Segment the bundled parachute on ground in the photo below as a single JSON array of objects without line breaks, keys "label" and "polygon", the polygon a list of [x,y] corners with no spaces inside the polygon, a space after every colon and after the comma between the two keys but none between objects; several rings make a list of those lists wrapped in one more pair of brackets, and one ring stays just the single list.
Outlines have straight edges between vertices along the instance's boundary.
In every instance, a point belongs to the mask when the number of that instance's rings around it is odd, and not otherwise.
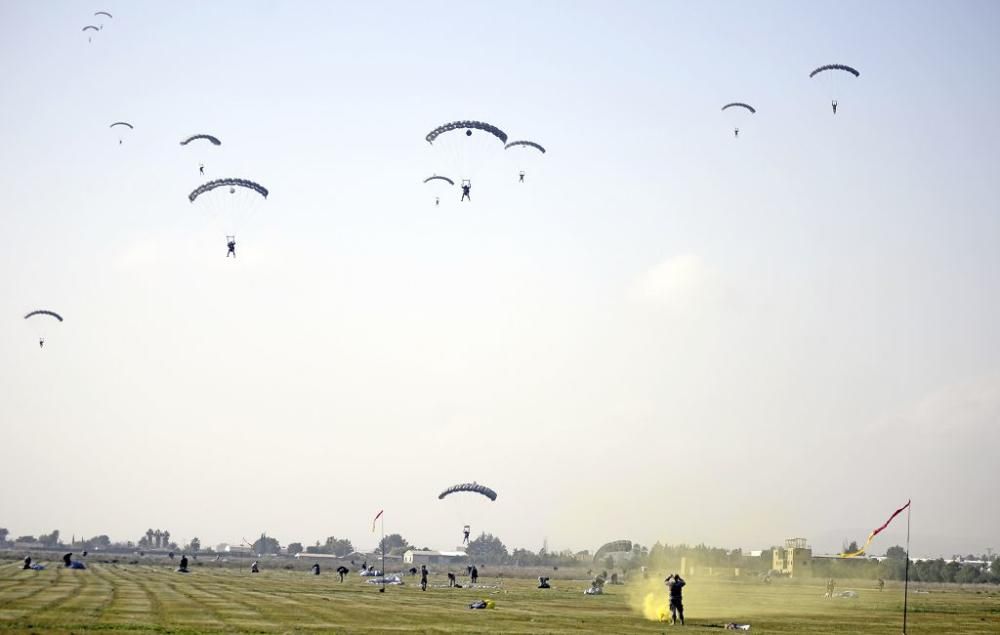
[{"label": "bundled parachute on ground", "polygon": [[475,482],[454,485],[446,489],[438,497],[440,501],[450,495],[461,492],[466,492],[479,494],[488,498],[492,501],[496,500],[497,496],[496,492],[490,488]]},{"label": "bundled parachute on ground", "polygon": [[598,549],[593,558],[595,562],[603,556],[610,553],[631,552],[632,548],[632,542],[629,540],[615,540],[605,544]]}]

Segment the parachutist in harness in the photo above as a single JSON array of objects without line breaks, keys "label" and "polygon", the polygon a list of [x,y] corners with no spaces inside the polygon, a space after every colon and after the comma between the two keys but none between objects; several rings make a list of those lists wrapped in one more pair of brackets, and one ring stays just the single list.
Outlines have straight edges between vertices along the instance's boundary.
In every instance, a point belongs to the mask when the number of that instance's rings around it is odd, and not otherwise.
[{"label": "parachutist in harness", "polygon": [[235,250],[236,245],[234,236],[227,236],[227,243],[228,251],[226,255],[227,259],[231,254],[234,258],[236,257]]},{"label": "parachutist in harness", "polygon": [[738,138],[739,134],[739,128],[735,128],[734,131],[734,137],[737,138]]},{"label": "parachutist in harness", "polygon": [[837,112],[838,103],[837,100],[832,100],[831,104],[833,112],[833,114],[836,114]]},{"label": "parachutist in harness", "polygon": [[524,182],[525,173],[523,170],[519,172],[519,182],[522,183]]},{"label": "parachutist in harness", "polygon": [[467,544],[469,541],[469,537],[471,529],[469,525],[465,525],[463,529],[463,533],[464,535],[463,540],[463,544]]},{"label": "parachutist in harness", "polygon": [[435,199],[435,206],[439,206],[440,200],[440,198],[436,196]]},{"label": "parachutist in harness", "polygon": [[199,164],[199,169],[200,175],[204,175],[204,164]]},{"label": "parachutist in harness", "polygon": [[43,339],[45,338],[39,338],[39,345],[40,349],[43,348],[45,340]]},{"label": "parachutist in harness", "polygon": [[468,199],[471,203],[470,189],[471,191],[471,182],[468,180],[464,180],[462,183],[462,194],[461,201]]}]

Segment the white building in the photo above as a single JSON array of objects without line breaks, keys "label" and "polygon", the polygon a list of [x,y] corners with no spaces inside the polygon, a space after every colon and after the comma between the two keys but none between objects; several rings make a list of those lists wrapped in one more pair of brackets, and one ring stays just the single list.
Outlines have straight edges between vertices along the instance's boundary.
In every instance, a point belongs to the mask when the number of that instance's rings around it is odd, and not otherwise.
[{"label": "white building", "polygon": [[405,552],[403,556],[403,562],[410,565],[461,564],[467,561],[467,553],[460,551],[434,551],[412,550],[412,549]]}]

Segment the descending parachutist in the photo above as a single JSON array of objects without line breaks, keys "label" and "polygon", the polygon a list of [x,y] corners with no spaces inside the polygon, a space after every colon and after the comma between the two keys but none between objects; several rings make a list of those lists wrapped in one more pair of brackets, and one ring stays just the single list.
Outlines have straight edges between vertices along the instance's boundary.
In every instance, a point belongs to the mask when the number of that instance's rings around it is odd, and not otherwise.
[{"label": "descending parachutist", "polygon": [[837,100],[832,100],[831,104],[833,112],[833,114],[836,114],[837,112],[838,103]]},{"label": "descending parachutist", "polygon": [[199,164],[199,171],[201,175],[204,175],[204,164]]},{"label": "descending parachutist", "polygon": [[519,182],[522,183],[524,182],[525,173],[523,170],[519,172]]},{"label": "descending parachutist", "polygon": [[435,200],[435,206],[439,206],[440,199],[436,195]]},{"label": "descending parachutist", "polygon": [[226,257],[228,258],[231,254],[234,258],[236,257],[235,250],[236,245],[234,237],[228,237],[229,239],[227,243],[228,251]]},{"label": "descending parachutist", "polygon": [[462,185],[462,198],[459,200],[463,201],[467,199],[471,202],[470,190],[471,190],[471,181],[464,181]]},{"label": "descending parachutist", "polygon": [[44,344],[44,338],[39,338],[39,347],[42,348],[43,348]]},{"label": "descending parachutist", "polygon": [[739,134],[739,128],[735,128],[734,131],[734,137],[737,138],[738,138]]}]

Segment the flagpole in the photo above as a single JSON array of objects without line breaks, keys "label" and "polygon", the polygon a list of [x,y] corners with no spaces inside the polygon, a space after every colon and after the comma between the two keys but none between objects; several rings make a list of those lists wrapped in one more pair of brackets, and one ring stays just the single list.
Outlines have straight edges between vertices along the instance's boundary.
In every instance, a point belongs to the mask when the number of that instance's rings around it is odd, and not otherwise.
[{"label": "flagpole", "polygon": [[382,539],[381,543],[382,559],[382,585],[380,590],[381,594],[385,592],[386,580],[385,555],[386,548],[384,528],[384,512],[381,516],[381,529]]},{"label": "flagpole", "polygon": [[907,528],[906,553],[904,592],[903,619],[903,626],[902,631],[903,635],[906,635],[907,631],[908,589],[908,575],[910,559],[909,557],[910,541],[910,523],[911,509],[912,505],[909,505],[907,509]]}]

